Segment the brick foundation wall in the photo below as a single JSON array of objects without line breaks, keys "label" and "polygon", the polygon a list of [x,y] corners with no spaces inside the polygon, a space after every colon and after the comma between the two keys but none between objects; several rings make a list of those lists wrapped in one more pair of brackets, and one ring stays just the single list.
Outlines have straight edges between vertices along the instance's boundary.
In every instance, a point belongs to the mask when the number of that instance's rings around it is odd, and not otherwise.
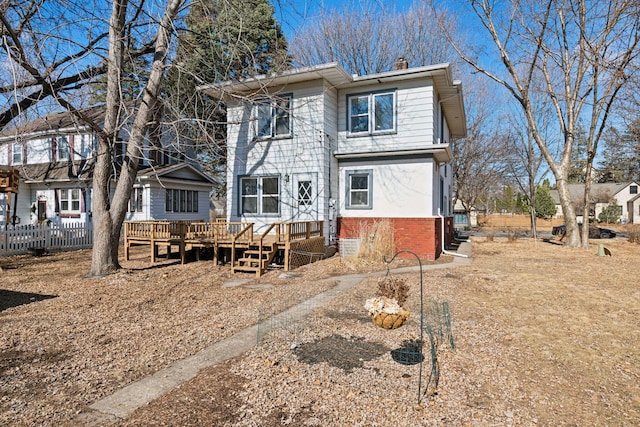
[{"label": "brick foundation wall", "polygon": [[[397,251],[406,250],[416,253],[421,259],[430,260],[436,259],[442,253],[441,236],[441,218],[350,218],[338,217],[338,234],[339,238],[358,238],[360,230],[364,224],[370,224],[375,221],[384,220],[389,220],[395,232],[394,238]],[[453,237],[453,218],[445,218],[445,234],[449,243]],[[401,254],[400,257],[407,258],[413,258],[412,254]]]}]

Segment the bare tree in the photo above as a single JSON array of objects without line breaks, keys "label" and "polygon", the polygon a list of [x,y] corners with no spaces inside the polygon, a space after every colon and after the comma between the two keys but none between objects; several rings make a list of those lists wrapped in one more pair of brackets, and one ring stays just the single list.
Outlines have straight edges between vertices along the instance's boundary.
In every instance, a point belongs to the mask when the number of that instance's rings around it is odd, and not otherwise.
[{"label": "bare tree", "polygon": [[[554,175],[567,228],[567,244],[573,247],[588,246],[588,227],[584,227],[581,238],[569,192],[567,178],[578,123],[581,118],[587,123],[588,159],[585,174],[589,178],[598,143],[620,91],[629,80],[628,70],[637,59],[640,36],[640,5],[637,1],[617,0],[606,2],[581,0],[511,1],[501,4],[488,0],[475,0],[470,2],[469,25],[475,29],[473,40],[464,47],[442,23],[441,30],[446,33],[461,58],[476,70],[503,86],[519,104],[527,120],[533,138]],[[539,107],[534,96],[538,91],[546,97],[543,102],[554,106],[557,131],[562,137],[560,159],[555,158],[539,127],[537,116]],[[585,188],[585,201],[590,188],[588,179]],[[588,218],[588,210],[586,206],[584,218]],[[439,8],[432,0],[435,10]]]},{"label": "bare tree", "polygon": [[[381,2],[353,0],[342,5],[342,9],[323,9],[319,16],[303,28],[291,42],[290,51],[297,62],[303,65],[311,65],[330,62],[338,62],[350,72],[361,74],[371,74],[390,70],[397,59],[402,56],[413,66],[427,65],[449,61],[456,56],[441,33],[432,29],[436,26],[434,13],[426,4],[417,3],[403,13],[385,9]],[[454,24],[452,20],[447,20],[447,24],[451,29]]]},{"label": "bare tree", "polygon": [[[62,100],[63,104],[73,98],[77,107],[82,103],[82,98],[76,97],[82,88],[98,76],[106,72],[107,64],[99,60],[104,57],[108,38],[108,24],[102,17],[109,14],[104,2],[92,1],[54,0],[50,1],[39,0],[30,2],[2,2],[0,9],[0,28],[3,38],[0,48],[0,57],[5,71],[0,74],[0,131],[20,117],[28,118],[28,112],[45,103],[48,110]],[[129,51],[130,55],[137,56],[151,53],[151,43],[145,43]]]},{"label": "bare tree", "polygon": [[[515,111],[507,108],[503,113],[503,120],[507,125],[505,138],[507,145],[505,161],[508,175],[515,181],[522,192],[528,199],[531,232],[532,237],[537,237],[536,220],[538,214],[536,210],[536,197],[537,189],[548,172],[545,162],[536,144],[526,119],[516,107]],[[543,133],[544,139],[552,151],[558,144],[554,133],[551,129],[551,122],[553,118],[553,112],[551,108],[541,105],[537,119],[539,120],[538,129]]]},{"label": "bare tree", "polygon": [[[153,38],[153,63],[138,106],[133,112],[126,110],[121,98],[120,74],[124,51],[124,42],[128,37],[127,33],[142,15],[143,4],[139,4],[133,11],[128,11],[129,0],[114,0],[108,28],[108,55],[104,66],[107,74],[106,116],[103,126],[88,117],[65,96],[66,87],[62,82],[74,81],[78,84],[83,77],[82,73],[76,74],[70,81],[57,67],[65,68],[56,59],[57,51],[44,50],[36,41],[38,33],[28,15],[35,16],[46,11],[46,1],[30,2],[31,7],[26,9],[15,8],[13,12],[20,17],[16,26],[12,25],[5,14],[0,14],[5,35],[5,49],[10,58],[29,78],[13,83],[14,90],[32,87],[36,91],[13,103],[18,106],[8,107],[19,113],[21,108],[34,105],[46,96],[53,97],[62,106],[90,125],[99,137],[99,144],[94,171],[92,208],[94,223],[94,243],[90,275],[96,276],[111,272],[118,268],[118,248],[120,233],[137,170],[138,161],[142,156],[142,147],[159,94],[166,61],[168,56],[174,21],[185,0],[168,0],[164,14],[157,24],[158,31]],[[110,195],[110,182],[113,177],[112,168],[118,134],[126,121],[132,121],[126,154],[118,175],[114,195]],[[80,51],[87,55],[100,47],[90,41]],[[81,12],[75,19],[87,19],[95,15],[78,5]],[[76,53],[65,57],[63,64],[79,60],[83,55]],[[51,37],[65,38],[64,34],[50,33]],[[32,41],[28,46],[23,43],[23,39]],[[128,17],[133,21],[127,22]]]},{"label": "bare tree", "polygon": [[455,200],[460,201],[468,218],[472,209],[483,205],[487,212],[491,211],[490,199],[502,191],[502,184],[505,174],[504,155],[504,138],[500,137],[499,132],[493,121],[496,108],[495,99],[490,92],[490,88],[480,80],[470,78],[466,89],[465,104],[468,120],[467,137],[453,141],[452,149],[454,159],[452,166],[455,179]]},{"label": "bare tree", "polygon": [[109,182],[111,178],[112,151],[120,126],[119,118],[122,106],[119,87],[124,35],[129,0],[114,0],[109,27],[109,52],[108,56],[106,110],[104,128],[101,132],[93,182],[94,242],[90,275],[97,276],[109,273],[119,268],[118,255],[119,238],[133,184],[137,173],[138,159],[142,157],[142,147],[154,109],[159,97],[166,62],[168,56],[174,20],[185,0],[168,0],[164,13],[159,23],[156,36],[152,67],[142,95],[142,101],[136,111],[127,145],[126,154],[117,181],[115,191],[111,199],[109,192]]}]

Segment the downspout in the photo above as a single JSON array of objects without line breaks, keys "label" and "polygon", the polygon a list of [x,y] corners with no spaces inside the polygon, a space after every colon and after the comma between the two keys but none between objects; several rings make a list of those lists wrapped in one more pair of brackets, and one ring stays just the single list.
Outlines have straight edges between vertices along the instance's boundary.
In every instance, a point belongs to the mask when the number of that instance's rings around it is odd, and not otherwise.
[{"label": "downspout", "polygon": [[455,252],[447,251],[445,248],[445,240],[444,225],[445,219],[441,212],[440,208],[438,208],[438,216],[441,220],[441,237],[442,253],[448,255],[461,257],[466,258],[468,258],[468,255],[463,254]]}]

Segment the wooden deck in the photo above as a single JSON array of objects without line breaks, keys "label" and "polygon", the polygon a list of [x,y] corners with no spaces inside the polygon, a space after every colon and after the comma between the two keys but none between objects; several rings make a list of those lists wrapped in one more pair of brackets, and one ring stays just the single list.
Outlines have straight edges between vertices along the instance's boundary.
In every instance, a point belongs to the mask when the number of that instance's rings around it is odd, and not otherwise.
[{"label": "wooden deck", "polygon": [[229,251],[232,271],[254,272],[260,277],[270,265],[277,264],[286,271],[322,257],[324,253],[323,221],[285,222],[272,224],[261,234],[254,232],[254,223],[228,222],[151,221],[126,221],[124,225],[125,259],[129,260],[131,247],[141,245],[150,245],[151,263],[156,262],[160,247],[165,247],[169,255],[173,247],[177,247],[182,264],[186,262],[187,248],[213,248],[213,262],[218,262],[220,252],[225,249]]}]

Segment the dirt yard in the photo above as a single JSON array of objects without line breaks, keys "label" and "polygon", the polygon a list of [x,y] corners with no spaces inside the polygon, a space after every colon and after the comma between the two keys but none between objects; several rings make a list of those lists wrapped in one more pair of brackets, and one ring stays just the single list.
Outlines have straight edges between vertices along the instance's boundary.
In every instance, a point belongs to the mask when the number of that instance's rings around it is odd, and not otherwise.
[{"label": "dirt yard", "polygon": [[[419,274],[401,274],[411,286],[407,307],[412,314],[406,325],[390,332],[374,325],[363,310],[364,301],[374,295],[378,277],[370,277],[299,324],[290,324],[241,357],[203,371],[200,375],[120,422],[122,426],[170,425],[303,426],[345,425],[640,425],[640,290],[636,279],[640,274],[640,247],[619,239],[604,242],[614,256],[597,257],[597,240],[590,250],[574,250],[552,243],[522,239],[515,241],[474,241],[472,265],[431,271],[423,277],[425,318],[430,325],[428,308],[446,302],[451,309],[453,348],[447,336],[437,342],[437,385],[427,356],[420,376],[418,362],[398,363],[397,350],[420,336]],[[150,267],[143,252],[116,275],[88,280],[89,251],[34,257],[1,258],[0,313],[0,425],[75,425],[74,419],[92,403],[122,387],[218,341],[265,317],[332,287],[337,275],[385,269],[382,263],[361,264],[333,257],[295,271],[295,276],[283,278],[276,271],[259,278],[230,274],[228,268],[204,261],[180,265],[171,259]],[[229,286],[229,279],[252,279],[243,285]],[[430,345],[422,353],[429,357]]]}]

